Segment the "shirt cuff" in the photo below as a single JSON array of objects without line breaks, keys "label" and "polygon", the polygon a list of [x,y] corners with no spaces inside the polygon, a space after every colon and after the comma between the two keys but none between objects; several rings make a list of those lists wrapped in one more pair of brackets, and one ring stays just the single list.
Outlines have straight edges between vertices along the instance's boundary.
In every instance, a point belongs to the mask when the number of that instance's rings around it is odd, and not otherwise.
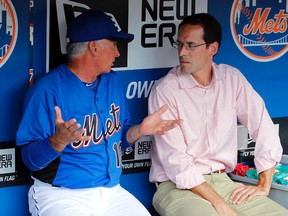
[{"label": "shirt cuff", "polygon": [[180,189],[190,189],[203,183],[204,181],[205,183],[205,179],[202,174],[198,173],[191,169],[187,170],[176,176],[176,181],[175,183],[177,188]]}]

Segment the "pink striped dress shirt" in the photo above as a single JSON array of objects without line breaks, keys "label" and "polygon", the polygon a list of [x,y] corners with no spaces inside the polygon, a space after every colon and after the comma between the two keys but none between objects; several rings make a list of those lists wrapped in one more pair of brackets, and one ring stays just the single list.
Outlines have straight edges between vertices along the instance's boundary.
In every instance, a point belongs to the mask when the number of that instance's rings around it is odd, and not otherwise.
[{"label": "pink striped dress shirt", "polygon": [[226,172],[231,172],[237,164],[237,121],[246,126],[251,136],[256,142],[254,162],[258,172],[261,172],[272,167],[276,163],[280,161],[282,154],[282,148],[279,137],[276,131],[273,123],[265,107],[264,101],[248,82],[238,69],[224,64],[217,65],[213,62],[213,75],[211,83],[207,87],[201,86],[195,81],[191,74],[181,72],[179,65],[172,69],[167,75],[156,82],[149,96],[149,114],[159,109],[162,105],[167,104],[170,109],[163,114],[163,119],[174,119],[179,118],[184,120],[183,124],[166,133],[165,135],[156,135],[151,149],[151,156],[152,164],[149,178],[151,182],[161,182],[170,180],[176,184],[177,188],[182,189],[190,189],[204,182],[203,174],[207,174],[220,169],[226,169]]}]

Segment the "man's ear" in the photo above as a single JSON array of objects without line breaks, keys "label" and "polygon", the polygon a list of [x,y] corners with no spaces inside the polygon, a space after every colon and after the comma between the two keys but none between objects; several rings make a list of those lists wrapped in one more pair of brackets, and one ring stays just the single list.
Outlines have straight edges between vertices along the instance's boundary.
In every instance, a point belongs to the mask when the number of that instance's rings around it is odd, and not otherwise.
[{"label": "man's ear", "polygon": [[211,50],[211,55],[214,56],[216,55],[219,49],[219,43],[215,41],[216,42],[211,43],[209,46],[209,47]]},{"label": "man's ear", "polygon": [[97,50],[98,46],[98,45],[96,41],[91,41],[88,43],[88,47],[90,51],[90,52],[95,53],[93,52],[97,53],[98,49]]}]

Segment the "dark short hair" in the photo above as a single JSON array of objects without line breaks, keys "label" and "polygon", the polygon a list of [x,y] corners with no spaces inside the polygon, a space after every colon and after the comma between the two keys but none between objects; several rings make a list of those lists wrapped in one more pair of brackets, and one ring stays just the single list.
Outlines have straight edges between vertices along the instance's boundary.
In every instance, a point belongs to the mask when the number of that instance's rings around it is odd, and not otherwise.
[{"label": "dark short hair", "polygon": [[203,28],[204,32],[204,36],[203,37],[204,41],[208,44],[215,42],[218,42],[220,48],[222,37],[222,29],[220,23],[212,16],[206,13],[200,13],[196,14],[188,16],[182,20],[178,27],[178,32],[182,26],[187,24],[194,25],[199,25]]}]

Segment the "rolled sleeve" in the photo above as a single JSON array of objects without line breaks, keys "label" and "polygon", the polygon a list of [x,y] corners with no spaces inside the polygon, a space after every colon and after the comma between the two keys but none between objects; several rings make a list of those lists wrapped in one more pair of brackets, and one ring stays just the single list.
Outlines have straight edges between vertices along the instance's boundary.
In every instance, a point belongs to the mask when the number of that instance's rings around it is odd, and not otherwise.
[{"label": "rolled sleeve", "polygon": [[254,162],[256,168],[258,173],[260,173],[274,166],[274,165],[279,163],[282,157],[283,150],[281,146],[280,147],[276,145],[275,148],[265,152],[258,154],[255,155]]},{"label": "rolled sleeve", "polygon": [[201,183],[205,182],[205,180],[202,174],[199,173],[201,172],[194,172],[195,168],[191,168],[191,169],[186,170],[178,175],[176,177],[176,181],[175,183],[177,188],[182,189],[190,189],[196,186],[201,184]]}]

